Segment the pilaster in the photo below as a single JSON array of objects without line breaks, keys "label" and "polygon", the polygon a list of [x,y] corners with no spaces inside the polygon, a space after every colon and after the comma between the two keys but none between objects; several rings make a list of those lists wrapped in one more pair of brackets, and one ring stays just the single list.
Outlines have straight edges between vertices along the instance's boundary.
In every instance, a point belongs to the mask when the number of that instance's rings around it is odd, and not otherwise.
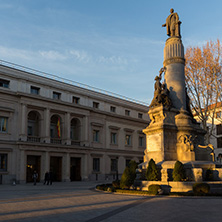
[{"label": "pilaster", "polygon": [[48,143],[50,143],[50,109],[46,108],[44,111],[44,120],[46,121],[43,121],[43,131],[44,133],[43,142]]},{"label": "pilaster", "polygon": [[20,150],[20,159],[19,157],[20,161],[20,165],[19,170],[20,168],[19,173],[19,179],[20,183],[24,183],[26,180],[26,163],[25,156],[25,152],[24,150]]},{"label": "pilaster", "polygon": [[63,173],[64,176],[63,181],[68,182],[66,181],[70,181],[70,155],[71,154],[67,153],[65,155],[64,161],[64,165],[63,163],[64,167],[64,175]]},{"label": "pilaster", "polygon": [[86,146],[89,146],[89,118],[88,116],[84,116],[83,121],[83,142],[84,144],[82,145]]},{"label": "pilaster", "polygon": [[70,132],[70,127],[71,129],[70,125],[71,127],[70,117],[70,113],[65,113],[65,127],[66,125],[65,130],[65,142],[67,145],[71,145]]},{"label": "pilaster", "polygon": [[20,121],[21,126],[21,130],[19,136],[20,140],[22,141],[26,141],[27,139],[27,124],[28,120],[27,111],[27,105],[25,104],[21,104],[21,123]]}]

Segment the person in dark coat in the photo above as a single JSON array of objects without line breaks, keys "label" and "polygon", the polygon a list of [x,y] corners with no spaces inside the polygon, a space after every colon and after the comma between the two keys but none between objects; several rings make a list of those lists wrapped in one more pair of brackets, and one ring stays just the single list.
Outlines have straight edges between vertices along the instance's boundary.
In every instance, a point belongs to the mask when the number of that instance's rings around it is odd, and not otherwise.
[{"label": "person in dark coat", "polygon": [[50,183],[50,185],[52,185],[53,175],[52,171],[50,171],[49,174],[49,179],[47,185]]},{"label": "person in dark coat", "polygon": [[37,181],[38,175],[38,174],[35,170],[34,172],[33,174],[32,178],[33,177],[34,184],[35,186]]}]

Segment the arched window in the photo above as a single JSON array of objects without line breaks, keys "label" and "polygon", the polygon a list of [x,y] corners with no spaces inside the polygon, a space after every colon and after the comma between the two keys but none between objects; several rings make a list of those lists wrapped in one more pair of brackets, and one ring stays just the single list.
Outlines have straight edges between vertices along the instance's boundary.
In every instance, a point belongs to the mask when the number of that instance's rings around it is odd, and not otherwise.
[{"label": "arched window", "polygon": [[62,134],[61,121],[61,117],[57,115],[53,115],[51,118],[50,125],[50,131],[51,143],[54,143],[61,144]]},{"label": "arched window", "polygon": [[76,118],[73,118],[71,121],[70,133],[70,137],[72,141],[72,144],[75,144],[80,143],[81,137],[81,127],[80,120]]},{"label": "arched window", "polygon": [[36,111],[30,111],[28,115],[28,119],[27,132],[27,140],[31,142],[40,142],[40,116],[38,112]]}]

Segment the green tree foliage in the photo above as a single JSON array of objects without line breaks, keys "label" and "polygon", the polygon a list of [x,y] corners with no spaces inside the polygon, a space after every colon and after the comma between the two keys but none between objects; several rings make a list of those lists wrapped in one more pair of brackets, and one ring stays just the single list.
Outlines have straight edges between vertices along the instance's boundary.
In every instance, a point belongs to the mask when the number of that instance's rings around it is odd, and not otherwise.
[{"label": "green tree foliage", "polygon": [[127,166],[124,171],[121,177],[120,184],[121,189],[129,188],[131,184],[130,181],[130,171],[128,166]]},{"label": "green tree foliage", "polygon": [[187,178],[186,177],[184,166],[180,161],[177,161],[175,164],[173,171],[173,181],[183,181]]},{"label": "green tree foliage", "polygon": [[157,184],[153,184],[149,186],[148,189],[148,190],[150,193],[151,194],[157,195],[158,194],[160,189],[161,189],[161,186]]},{"label": "green tree foliage", "polygon": [[158,179],[158,172],[157,167],[154,160],[152,158],[149,162],[148,167],[146,173],[146,177],[148,181],[157,181]]},{"label": "green tree foliage", "polygon": [[136,177],[136,173],[137,163],[134,161],[130,161],[129,166],[126,167],[121,178],[120,183],[120,187],[123,189],[127,188],[129,189],[132,184],[133,186],[134,181]]}]

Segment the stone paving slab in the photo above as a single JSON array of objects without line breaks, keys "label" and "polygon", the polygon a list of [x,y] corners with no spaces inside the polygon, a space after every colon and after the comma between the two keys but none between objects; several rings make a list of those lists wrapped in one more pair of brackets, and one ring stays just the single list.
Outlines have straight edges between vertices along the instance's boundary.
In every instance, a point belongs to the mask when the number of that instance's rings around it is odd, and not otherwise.
[{"label": "stone paving slab", "polygon": [[93,182],[75,182],[73,183],[55,183],[51,186],[46,186],[39,184],[36,186],[29,184],[13,186],[5,185],[0,185],[0,221],[39,221],[55,222],[60,221],[90,222],[109,221],[121,222],[153,221],[217,221],[221,220],[221,215],[222,197],[186,197],[152,196],[148,197],[129,195],[122,195],[109,193],[97,192],[94,189],[97,183]]}]

